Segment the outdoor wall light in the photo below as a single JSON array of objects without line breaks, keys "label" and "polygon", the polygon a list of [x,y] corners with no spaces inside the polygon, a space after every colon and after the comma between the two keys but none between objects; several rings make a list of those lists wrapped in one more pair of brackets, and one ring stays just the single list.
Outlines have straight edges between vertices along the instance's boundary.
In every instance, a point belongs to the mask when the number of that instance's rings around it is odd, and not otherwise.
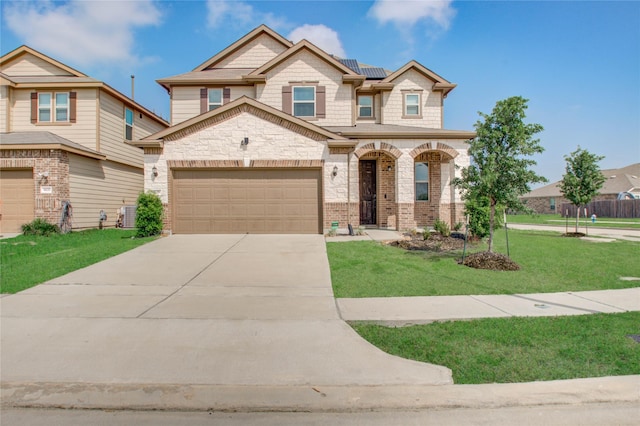
[{"label": "outdoor wall light", "polygon": [[392,170],[392,166],[390,165],[388,165],[387,170],[389,172],[393,171]]},{"label": "outdoor wall light", "polygon": [[249,138],[248,137],[244,137],[242,141],[241,140],[241,145],[243,146],[247,146],[249,142]]},{"label": "outdoor wall light", "polygon": [[158,175],[158,170],[156,166],[153,166],[152,171],[152,175],[153,177],[157,177]]},{"label": "outdoor wall light", "polygon": [[338,171],[338,167],[336,166],[334,166],[333,169],[332,174],[334,177],[337,176]]}]

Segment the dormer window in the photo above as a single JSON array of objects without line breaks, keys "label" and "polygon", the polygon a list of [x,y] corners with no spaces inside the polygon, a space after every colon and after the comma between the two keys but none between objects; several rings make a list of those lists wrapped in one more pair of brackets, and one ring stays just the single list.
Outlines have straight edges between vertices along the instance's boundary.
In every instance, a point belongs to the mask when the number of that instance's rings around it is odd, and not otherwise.
[{"label": "dormer window", "polygon": [[373,95],[361,95],[357,97],[358,103],[358,118],[373,118]]},{"label": "dormer window", "polygon": [[299,86],[297,87],[293,86],[293,115],[297,117],[315,117],[315,107],[316,99],[315,86]]},{"label": "dormer window", "polygon": [[69,122],[69,93],[53,93],[45,92],[43,93],[38,93],[38,122]]},{"label": "dormer window", "polygon": [[408,118],[417,118],[421,116],[420,107],[420,101],[421,95],[418,93],[404,93],[404,116]]}]

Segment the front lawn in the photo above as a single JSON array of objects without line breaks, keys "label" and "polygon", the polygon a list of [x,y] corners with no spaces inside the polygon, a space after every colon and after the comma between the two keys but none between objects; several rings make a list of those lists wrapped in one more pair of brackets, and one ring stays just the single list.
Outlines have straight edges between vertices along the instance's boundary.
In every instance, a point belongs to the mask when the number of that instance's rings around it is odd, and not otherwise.
[{"label": "front lawn", "polygon": [[14,238],[0,240],[0,293],[15,293],[46,281],[92,264],[132,249],[155,239],[156,238],[132,238],[136,231],[113,229],[104,229],[58,234],[47,237],[35,236],[19,236]]},{"label": "front lawn", "polygon": [[[620,241],[603,243],[563,237],[556,233],[518,230],[509,230],[510,257],[522,267],[520,271],[501,272],[475,269],[458,265],[456,261],[461,257],[461,252],[440,253],[409,251],[369,241],[327,243],[327,247],[335,296],[339,298],[355,297],[424,296],[485,294],[505,294],[616,289],[638,286],[638,281],[622,281],[619,277],[640,277],[638,258],[640,242]],[[495,252],[506,253],[505,235],[504,230],[497,230],[495,237]],[[471,250],[476,251],[486,249],[483,244]]]},{"label": "front lawn", "polygon": [[640,335],[640,311],[616,314],[601,314],[559,317],[491,319],[438,323],[400,328],[392,328],[368,324],[352,324],[353,328],[364,338],[384,351],[405,358],[446,366],[452,370],[455,384],[505,383],[640,374],[640,345],[627,335]]},{"label": "front lawn", "polygon": [[[521,224],[553,225],[560,226],[568,226],[570,232],[575,232],[575,217],[567,219],[557,214],[539,214],[533,215],[519,214],[517,215],[508,215],[507,218],[508,223]],[[589,218],[581,217],[579,221],[579,232],[585,232],[585,227],[608,228],[640,229],[640,218],[598,218],[594,224]]]}]

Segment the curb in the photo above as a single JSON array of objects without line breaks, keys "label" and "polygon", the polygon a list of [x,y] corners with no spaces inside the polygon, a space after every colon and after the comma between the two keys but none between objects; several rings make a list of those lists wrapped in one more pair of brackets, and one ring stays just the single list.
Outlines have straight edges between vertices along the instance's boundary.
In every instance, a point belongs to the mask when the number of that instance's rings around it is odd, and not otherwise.
[{"label": "curb", "polygon": [[401,410],[467,408],[496,408],[526,406],[602,403],[640,403],[640,375],[508,384],[420,386],[404,385],[388,386],[312,386],[239,386],[217,385],[143,384],[38,383],[11,382],[2,384],[2,407],[21,408],[39,408],[191,411],[278,412],[352,412],[378,410]]}]

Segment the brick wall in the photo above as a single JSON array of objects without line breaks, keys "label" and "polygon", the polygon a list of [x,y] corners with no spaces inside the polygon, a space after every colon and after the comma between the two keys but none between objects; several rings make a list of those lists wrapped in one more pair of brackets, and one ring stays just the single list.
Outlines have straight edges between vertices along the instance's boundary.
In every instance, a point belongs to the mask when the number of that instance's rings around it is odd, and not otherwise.
[{"label": "brick wall", "polygon": [[[34,217],[42,218],[51,223],[58,223],[60,216],[62,202],[69,199],[69,161],[68,154],[61,150],[48,149],[44,150],[14,150],[0,151],[0,169],[33,169],[35,196],[34,203]],[[51,189],[51,193],[43,193],[43,186],[45,190]],[[47,179],[42,175],[48,174]]]},{"label": "brick wall", "polygon": [[347,202],[324,202],[324,220],[323,227],[327,229],[331,228],[331,224],[334,220],[339,222],[339,228],[345,229],[349,223],[356,229],[359,225],[359,206],[357,202],[351,202],[351,220],[348,220],[349,211]]}]

